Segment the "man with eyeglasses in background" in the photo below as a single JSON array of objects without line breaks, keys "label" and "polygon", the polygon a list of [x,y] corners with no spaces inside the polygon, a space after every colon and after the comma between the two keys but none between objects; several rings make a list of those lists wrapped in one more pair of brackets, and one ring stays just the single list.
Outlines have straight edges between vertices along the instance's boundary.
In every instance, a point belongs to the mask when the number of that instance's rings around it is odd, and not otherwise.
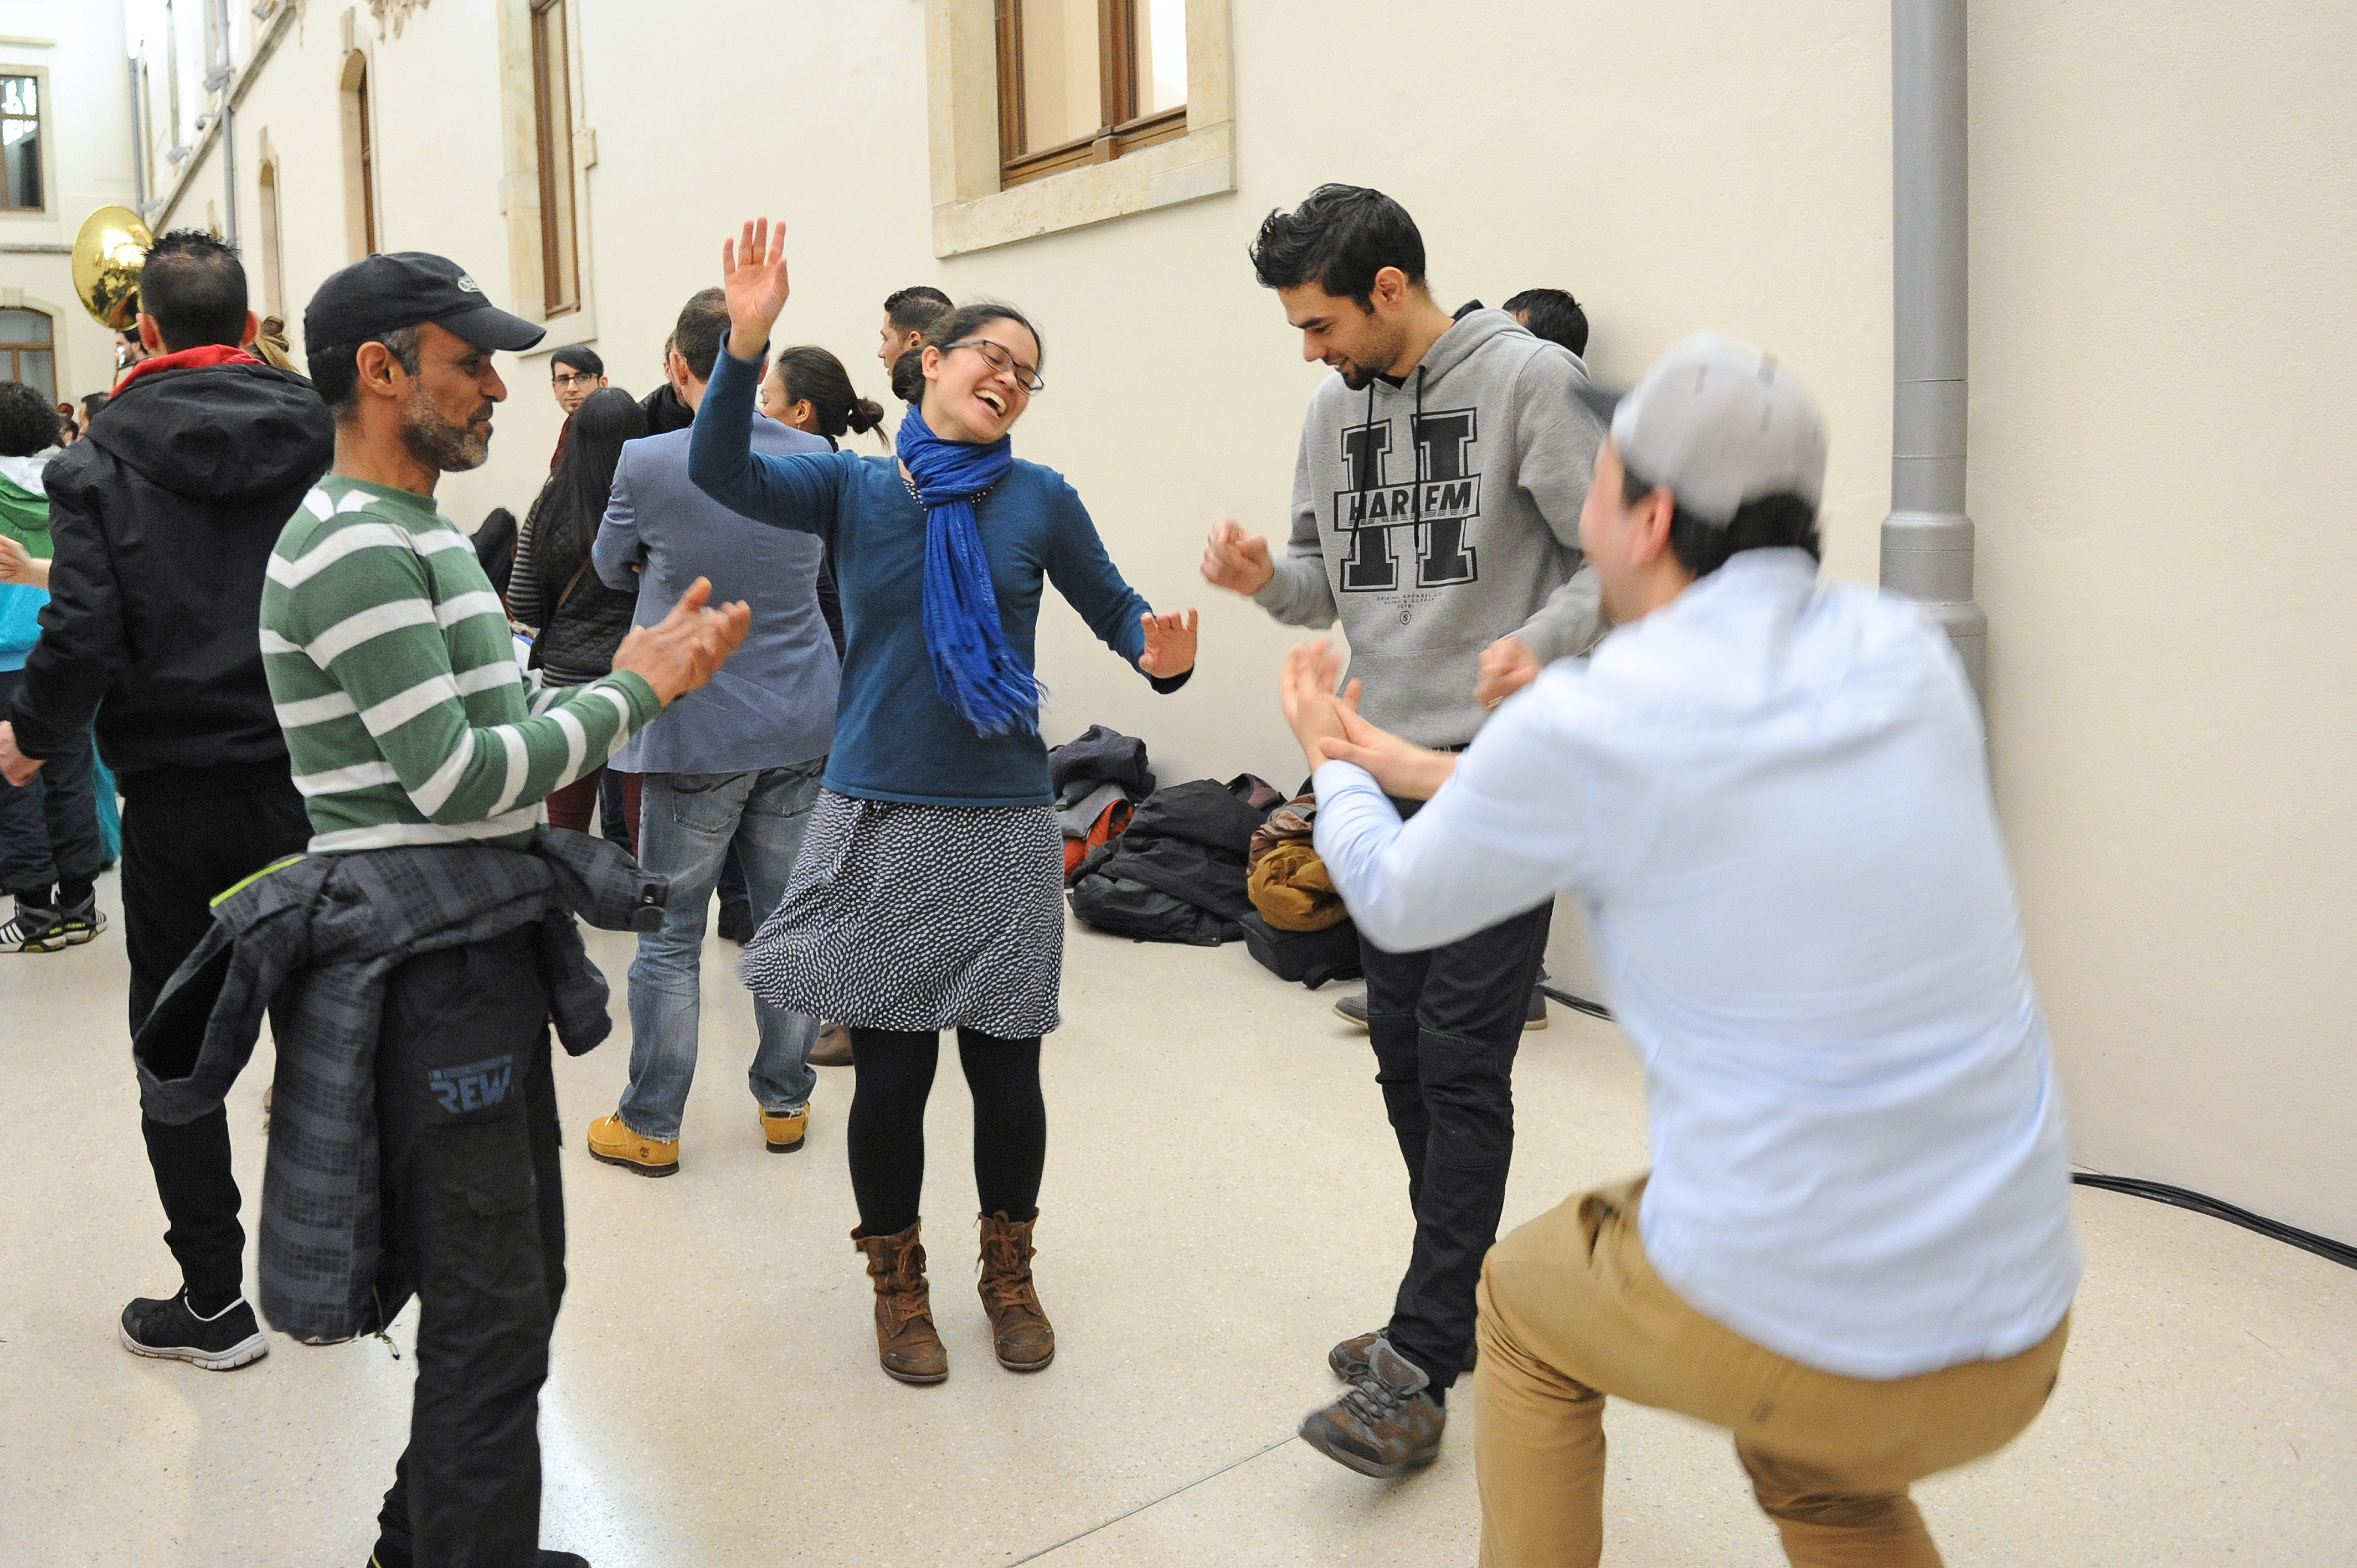
[{"label": "man with eyeglasses in background", "polygon": [[554,399],[568,419],[592,393],[609,385],[600,356],[585,344],[575,344],[555,350],[551,357],[551,385]]}]

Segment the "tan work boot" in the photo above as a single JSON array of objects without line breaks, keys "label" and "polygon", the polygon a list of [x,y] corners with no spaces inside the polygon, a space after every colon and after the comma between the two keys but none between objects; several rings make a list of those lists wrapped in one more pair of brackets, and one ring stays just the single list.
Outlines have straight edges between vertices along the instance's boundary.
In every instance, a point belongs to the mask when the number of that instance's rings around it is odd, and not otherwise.
[{"label": "tan work boot", "polygon": [[880,1367],[888,1376],[908,1384],[931,1385],[946,1380],[948,1359],[931,1316],[920,1222],[891,1237],[873,1237],[857,1229],[849,1234],[856,1246],[867,1256],[867,1269],[876,1288],[875,1321]]},{"label": "tan work boot", "polygon": [[649,1176],[666,1176],[679,1170],[679,1139],[655,1140],[632,1131],[617,1113],[596,1119],[587,1129],[587,1150],[594,1159]]},{"label": "tan work boot", "polygon": [[1055,1355],[1055,1336],[1036,1294],[1030,1264],[1034,1252],[1031,1239],[1037,1219],[1015,1224],[1001,1214],[978,1216],[981,1231],[980,1294],[992,1323],[996,1358],[1004,1368],[1017,1372],[1036,1371],[1050,1364]]},{"label": "tan work boot", "polygon": [[764,1109],[759,1110],[759,1122],[767,1150],[773,1153],[797,1152],[804,1146],[809,1121],[809,1109],[806,1103],[802,1108],[787,1113],[773,1113]]}]

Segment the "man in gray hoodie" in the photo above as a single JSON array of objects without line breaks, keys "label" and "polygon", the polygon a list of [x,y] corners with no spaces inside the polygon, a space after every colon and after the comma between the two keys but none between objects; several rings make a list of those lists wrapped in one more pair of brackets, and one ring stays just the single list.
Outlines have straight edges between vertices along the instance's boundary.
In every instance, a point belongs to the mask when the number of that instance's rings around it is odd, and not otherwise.
[{"label": "man in gray hoodie", "polygon": [[[1291,213],[1272,212],[1250,250],[1259,283],[1276,291],[1305,352],[1336,371],[1312,396],[1297,463],[1290,535],[1282,558],[1231,520],[1214,525],[1201,568],[1211,584],[1248,595],[1280,621],[1318,628],[1341,621],[1369,722],[1435,748],[1462,749],[1493,705],[1555,660],[1585,653],[1606,630],[1598,586],[1577,547],[1578,521],[1602,432],[1579,358],[1534,336],[1503,311],[1473,308],[1452,319],[1427,290],[1421,233],[1400,205],[1373,189],[1328,184]],[[1441,949],[1394,954],[1362,940],[1367,1017],[1387,1111],[1407,1166],[1415,1241],[1388,1325],[1336,1345],[1328,1360],[1352,1391],[1305,1420],[1301,1435],[1337,1461],[1370,1476],[1393,1477],[1437,1455],[1448,1390],[1471,1358],[1476,1282],[1500,1219],[1512,1146],[1512,1068],[1552,914],[1544,903]],[[1406,1359],[1427,1382],[1404,1393],[1377,1369]]]}]

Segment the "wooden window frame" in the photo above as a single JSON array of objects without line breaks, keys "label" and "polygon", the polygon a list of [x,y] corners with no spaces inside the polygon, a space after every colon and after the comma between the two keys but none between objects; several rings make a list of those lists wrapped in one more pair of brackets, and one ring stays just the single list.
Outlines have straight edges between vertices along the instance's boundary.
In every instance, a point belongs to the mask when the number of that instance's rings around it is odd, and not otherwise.
[{"label": "wooden window frame", "polygon": [[357,167],[360,179],[364,256],[380,253],[381,244],[377,223],[371,95],[368,61],[363,60],[352,91],[357,124]]},{"label": "wooden window frame", "polygon": [[[577,313],[583,306],[574,180],[574,130],[570,81],[571,38],[565,0],[530,0],[530,26],[542,244],[543,319]],[[556,48],[551,48],[552,12]]]},{"label": "wooden window frame", "polygon": [[14,193],[7,188],[5,166],[0,166],[0,214],[27,215],[48,212],[52,209],[49,173],[47,162],[48,140],[46,134],[46,119],[49,100],[48,73],[13,68],[0,70],[0,77],[31,82],[35,100],[34,114],[0,114],[0,123],[29,120],[33,125],[35,177],[39,183],[40,202],[21,206],[10,199]]},{"label": "wooden window frame", "polygon": [[[1106,163],[1135,151],[1186,135],[1189,113],[1185,105],[1140,116],[1136,59],[1137,0],[1097,0],[1101,125],[1090,135],[1036,151],[1026,145],[1022,0],[996,0],[1001,187],[1006,188],[1087,165]],[[1010,148],[1025,149],[1009,156]]]},{"label": "wooden window frame", "polygon": [[25,310],[46,319],[49,325],[49,340],[46,343],[0,341],[0,357],[4,357],[10,380],[24,381],[22,356],[28,353],[46,354],[49,360],[50,400],[58,399],[58,319],[52,313],[27,303],[7,308]]},{"label": "wooden window frame", "polygon": [[261,230],[260,260],[263,277],[263,315],[285,320],[283,249],[278,162],[274,154],[264,157],[256,173],[257,204]]}]

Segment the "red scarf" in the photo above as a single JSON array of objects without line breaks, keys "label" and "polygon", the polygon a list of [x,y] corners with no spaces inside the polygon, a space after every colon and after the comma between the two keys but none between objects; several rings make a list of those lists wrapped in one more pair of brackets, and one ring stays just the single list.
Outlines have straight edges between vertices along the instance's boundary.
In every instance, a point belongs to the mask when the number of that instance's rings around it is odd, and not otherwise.
[{"label": "red scarf", "polygon": [[113,392],[118,395],[138,378],[151,371],[231,364],[261,364],[265,362],[242,348],[225,345],[205,345],[149,358],[132,367],[115,384]]}]

